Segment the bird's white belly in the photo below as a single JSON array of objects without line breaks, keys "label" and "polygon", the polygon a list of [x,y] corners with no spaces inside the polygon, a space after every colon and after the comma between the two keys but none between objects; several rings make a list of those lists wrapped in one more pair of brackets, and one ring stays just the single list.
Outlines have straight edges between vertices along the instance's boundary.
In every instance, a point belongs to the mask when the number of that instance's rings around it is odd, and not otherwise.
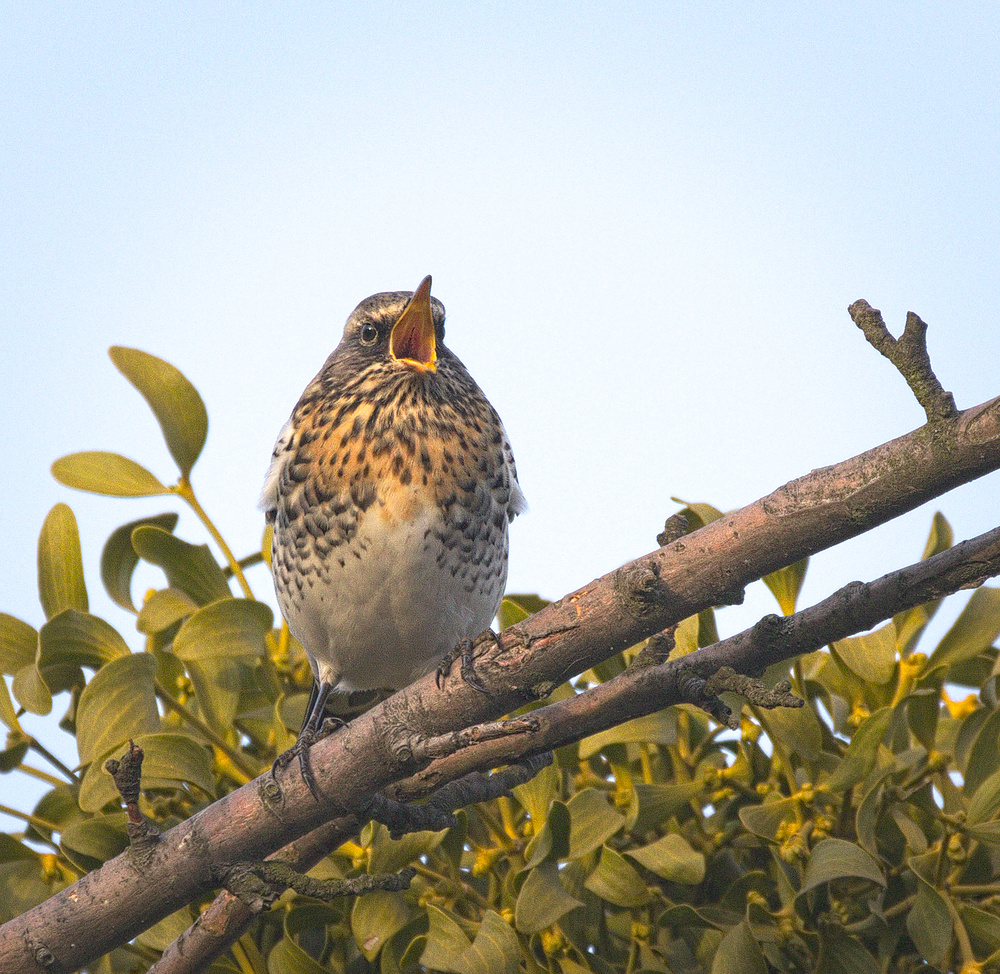
[{"label": "bird's white belly", "polygon": [[278,587],[279,600],[290,630],[307,651],[315,676],[344,690],[405,686],[426,671],[462,639],[475,637],[490,626],[499,605],[506,578],[506,563],[484,574],[453,550],[445,547],[432,530],[439,525],[437,511],[426,509],[409,522],[386,522],[375,505],[360,517],[356,536],[322,555],[313,552],[307,572],[300,572],[295,585]]}]

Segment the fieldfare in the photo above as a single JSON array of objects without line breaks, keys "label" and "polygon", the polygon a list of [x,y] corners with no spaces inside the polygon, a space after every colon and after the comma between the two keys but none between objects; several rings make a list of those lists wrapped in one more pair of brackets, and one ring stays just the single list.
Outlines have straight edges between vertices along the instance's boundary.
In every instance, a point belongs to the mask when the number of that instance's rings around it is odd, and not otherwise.
[{"label": "fieldfare", "polygon": [[277,439],[260,502],[273,528],[271,563],[278,602],[291,632],[303,646],[316,681],[296,748],[306,780],[316,793],[305,752],[319,733],[329,692],[404,687],[492,624],[504,591],[508,558],[508,522],[526,508],[509,442],[498,414],[460,361],[444,344],[445,307],[430,295],[431,279],[428,275],[414,292],[385,292],[366,297],[348,317],[341,342],[305,390]]}]

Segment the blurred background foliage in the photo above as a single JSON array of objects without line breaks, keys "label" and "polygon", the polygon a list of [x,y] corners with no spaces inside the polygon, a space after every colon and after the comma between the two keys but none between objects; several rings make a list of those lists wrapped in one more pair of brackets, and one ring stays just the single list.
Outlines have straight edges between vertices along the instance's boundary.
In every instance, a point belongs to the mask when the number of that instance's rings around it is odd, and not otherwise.
[{"label": "blurred background foliage", "polygon": [[[726,702],[742,711],[742,732],[734,735],[691,706],[672,707],[561,748],[553,765],[508,797],[460,811],[453,828],[391,840],[383,826],[370,825],[312,870],[319,877],[417,869],[411,889],[323,903],[286,892],[212,969],[243,974],[309,974],[320,971],[579,972],[886,972],[1000,970],[1000,713],[996,695],[1000,589],[982,587],[935,647],[920,642],[937,603],[904,612],[879,629],[807,655],[767,678],[788,678],[807,704],[800,710],[761,711],[734,697]],[[111,359],[152,408],[181,476],[170,487],[132,459],[105,451],[73,454],[54,463],[53,474],[67,486],[117,497],[164,495],[188,504],[217,548],[177,538],[173,511],[123,524],[106,540],[100,578],[110,598],[136,618],[132,642],[89,610],[76,521],[70,507],[57,503],[43,523],[38,544],[39,594],[46,621],[40,629],[0,613],[0,718],[7,727],[2,810],[23,822],[23,830],[0,835],[0,922],[25,911],[126,848],[126,818],[103,763],[133,738],[144,750],[142,811],[161,828],[169,827],[261,773],[294,739],[312,679],[303,652],[251,591],[243,570],[266,559],[267,535],[260,551],[236,558],[195,496],[189,477],[206,439],[208,416],[199,394],[176,368],[136,349],[112,348]],[[142,971],[193,921],[207,899],[175,913],[91,967],[102,972]],[[71,703],[57,727],[75,738],[79,763],[71,769],[20,725],[22,714],[50,714],[54,695],[66,692]],[[708,610],[679,624],[675,653],[690,652],[719,638]],[[765,578],[783,613],[792,613],[806,568],[804,561]],[[618,674],[642,647],[637,645],[556,690],[562,697]],[[14,807],[19,774],[51,786],[30,812]],[[502,627],[545,605],[538,596],[510,596],[500,610]],[[163,583],[133,602],[133,576],[140,561],[162,568]],[[948,522],[935,515],[924,557],[952,545]],[[690,504],[683,509],[692,530],[720,514],[708,504]],[[346,702],[356,708],[371,704],[371,695]]]}]

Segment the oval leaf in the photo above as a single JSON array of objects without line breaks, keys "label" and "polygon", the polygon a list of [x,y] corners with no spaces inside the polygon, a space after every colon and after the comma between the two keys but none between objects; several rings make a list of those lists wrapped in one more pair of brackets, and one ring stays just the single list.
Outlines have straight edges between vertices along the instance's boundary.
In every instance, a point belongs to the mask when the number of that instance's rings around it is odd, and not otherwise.
[{"label": "oval leaf", "polygon": [[123,852],[129,844],[126,832],[126,816],[124,812],[116,812],[111,814],[92,817],[69,826],[61,833],[60,848],[63,852],[78,868],[88,871],[98,868],[105,862]]},{"label": "oval leaf", "polygon": [[519,931],[529,934],[536,933],[556,922],[569,911],[583,904],[569,895],[561,884],[557,862],[549,860],[533,868],[528,874],[518,896],[515,907],[515,925]]},{"label": "oval leaf", "polygon": [[133,521],[118,527],[109,537],[102,551],[100,568],[102,581],[109,596],[117,605],[135,614],[136,609],[131,596],[131,584],[133,575],[139,559],[132,544],[132,534],[136,528],[148,525],[159,527],[169,532],[173,531],[178,520],[178,514],[171,512]]},{"label": "oval leaf", "polygon": [[97,494],[122,497],[138,497],[165,494],[171,492],[154,474],[138,463],[117,453],[102,451],[84,451],[62,457],[52,464],[51,471],[56,480],[68,487]]},{"label": "oval leaf", "polygon": [[404,893],[376,890],[355,899],[351,912],[351,929],[358,947],[364,954],[368,961],[373,961],[387,941],[410,921],[414,912]]},{"label": "oval leaf", "polygon": [[207,545],[196,546],[183,541],[158,526],[145,525],[132,532],[132,543],[136,552],[142,559],[163,569],[171,586],[185,592],[200,605],[205,605],[218,599],[228,598],[232,594],[223,570],[213,556]]},{"label": "oval leaf", "polygon": [[711,970],[712,974],[767,974],[768,966],[759,944],[753,935],[750,925],[744,920],[729,930],[723,938],[713,956]]},{"label": "oval leaf", "polygon": [[40,600],[47,619],[66,609],[76,609],[85,613],[89,608],[83,572],[80,542],[75,515],[65,503],[58,503],[50,510],[43,523],[38,542],[38,579]]},{"label": "oval leaf", "polygon": [[695,886],[705,878],[705,856],[695,850],[677,833],[669,833],[658,840],[639,849],[627,850],[626,854],[660,877],[676,882]]},{"label": "oval leaf", "polygon": [[809,559],[806,557],[795,563],[763,577],[764,582],[775,597],[783,614],[787,616],[794,613],[797,601],[806,573]]},{"label": "oval leaf", "polygon": [[603,845],[605,841],[622,829],[626,821],[625,817],[615,810],[603,793],[593,788],[587,788],[574,795],[567,804],[570,818],[569,848],[567,855],[569,859],[581,858]]},{"label": "oval leaf", "polygon": [[150,654],[140,653],[127,656],[111,661],[94,675],[81,694],[77,710],[77,743],[81,765],[90,762],[124,741],[157,730],[159,726],[159,715],[156,704],[154,687],[157,665],[156,659]]},{"label": "oval leaf", "polygon": [[521,951],[517,935],[495,910],[486,910],[473,942],[461,955],[455,963],[455,968],[458,974],[516,974],[520,969]]},{"label": "oval leaf", "polygon": [[632,908],[644,905],[649,900],[649,890],[639,874],[621,855],[607,847],[603,847],[597,868],[588,877],[585,883],[586,889],[613,905]]},{"label": "oval leaf", "polygon": [[122,636],[105,620],[87,613],[68,609],[55,616],[43,625],[38,635],[39,649],[37,663],[44,676],[50,667],[62,664],[70,664],[99,670],[107,663],[120,657],[130,655],[130,651]]},{"label": "oval leaf", "polygon": [[169,450],[183,476],[187,478],[203,447],[207,436],[208,421],[206,408],[196,389],[177,368],[163,360],[141,350],[114,345],[108,352],[115,365],[147,401],[160,425]]},{"label": "oval leaf", "polygon": [[427,911],[430,924],[425,947],[421,956],[421,962],[425,967],[436,970],[455,971],[455,961],[470,946],[470,941],[458,923],[448,913],[432,904],[428,904]]},{"label": "oval leaf", "polygon": [[875,860],[864,850],[854,843],[836,838],[827,838],[818,843],[812,851],[806,866],[802,886],[797,895],[801,896],[818,885],[834,880],[848,877],[865,879],[882,886],[886,885],[885,877]]},{"label": "oval leaf", "polygon": [[180,659],[187,661],[218,657],[260,657],[266,653],[265,637],[271,630],[274,614],[266,604],[248,599],[225,598],[199,609],[181,627],[174,640],[173,651]]},{"label": "oval leaf", "polygon": [[32,626],[13,616],[0,612],[0,674],[13,675],[24,666],[34,663],[37,649],[38,634]]},{"label": "oval leaf", "polygon": [[891,622],[871,632],[860,636],[849,637],[831,644],[834,654],[843,665],[866,682],[877,684],[887,684],[894,676],[896,664],[896,628]]},{"label": "oval leaf", "polygon": [[928,669],[941,665],[953,666],[974,656],[990,646],[1000,633],[1000,589],[983,586],[974,592],[959,616],[932,653],[927,665]]}]

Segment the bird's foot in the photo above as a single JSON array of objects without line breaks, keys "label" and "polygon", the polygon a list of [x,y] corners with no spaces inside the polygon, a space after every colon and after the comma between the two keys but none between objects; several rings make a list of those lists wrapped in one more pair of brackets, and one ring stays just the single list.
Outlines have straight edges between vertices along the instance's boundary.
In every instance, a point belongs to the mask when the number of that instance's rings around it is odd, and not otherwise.
[{"label": "bird's foot", "polygon": [[443,689],[444,683],[456,659],[461,659],[461,674],[463,681],[480,692],[492,698],[492,694],[475,671],[474,647],[479,640],[487,636],[493,640],[496,646],[500,645],[499,636],[491,629],[487,629],[475,642],[467,637],[442,657],[435,674],[436,682],[439,689]]},{"label": "bird's foot", "polygon": [[320,797],[311,767],[309,752],[311,747],[320,740],[328,736],[341,727],[345,726],[345,722],[335,717],[329,717],[324,720],[318,729],[304,728],[293,746],[277,756],[272,765],[271,773],[273,779],[279,770],[284,770],[298,757],[301,776],[316,801],[320,802]]}]

